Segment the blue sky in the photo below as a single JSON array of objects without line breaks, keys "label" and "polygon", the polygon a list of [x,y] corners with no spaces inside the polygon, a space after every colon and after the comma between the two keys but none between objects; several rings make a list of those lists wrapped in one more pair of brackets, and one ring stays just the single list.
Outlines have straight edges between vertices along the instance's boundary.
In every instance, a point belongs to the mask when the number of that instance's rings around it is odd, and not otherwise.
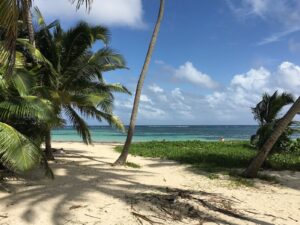
[{"label": "blue sky", "polygon": [[[138,124],[255,124],[251,114],[250,107],[255,105],[264,91],[271,93],[276,90],[292,92],[295,96],[300,95],[300,41],[300,2],[296,0],[214,0],[207,1],[192,0],[166,0],[165,15],[154,54],[144,87],[138,120]],[[133,93],[142,66],[157,15],[159,0],[95,0],[90,15],[83,10],[76,12],[74,7],[70,6],[68,0],[35,0],[48,22],[58,18],[66,29],[82,19],[94,24],[101,24],[106,26],[111,30],[112,36],[111,47],[124,55],[130,69],[106,74],[105,78],[107,82],[117,82],[126,85]],[[115,113],[127,124],[129,120],[133,101],[131,96],[117,95],[115,105]],[[102,47],[98,44],[95,49]]]}]

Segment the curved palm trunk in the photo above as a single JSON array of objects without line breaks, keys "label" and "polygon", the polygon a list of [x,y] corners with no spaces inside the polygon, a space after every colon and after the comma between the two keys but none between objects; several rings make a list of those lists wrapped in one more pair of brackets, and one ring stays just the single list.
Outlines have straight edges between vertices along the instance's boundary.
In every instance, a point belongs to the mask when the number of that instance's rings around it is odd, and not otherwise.
[{"label": "curved palm trunk", "polygon": [[278,124],[271,135],[264,144],[256,156],[252,161],[248,167],[243,173],[243,176],[250,178],[252,178],[256,177],[260,168],[266,159],[271,150],[273,146],[284,131],[286,128],[290,123],[292,121],[296,114],[300,112],[300,96],[297,100],[288,111],[285,115],[278,123]]},{"label": "curved palm trunk", "polygon": [[54,160],[54,157],[52,152],[51,139],[51,131],[50,129],[46,131],[45,140],[45,155],[47,160]]},{"label": "curved palm trunk", "polygon": [[165,0],[160,0],[160,5],[158,18],[155,26],[150,44],[148,50],[146,57],[140,76],[139,80],[137,84],[135,97],[131,116],[130,123],[126,140],[123,150],[121,154],[114,164],[115,165],[124,165],[126,162],[128,156],[131,143],[135,128],[136,121],[138,110],[141,93],[144,82],[149,65],[156,42],[158,35],[160,27],[164,12],[164,4]]},{"label": "curved palm trunk", "polygon": [[31,2],[28,0],[23,0],[24,8],[24,13],[25,19],[24,17],[27,26],[29,38],[30,45],[31,43],[35,48],[34,28],[33,30],[32,16],[30,10],[31,6]]}]

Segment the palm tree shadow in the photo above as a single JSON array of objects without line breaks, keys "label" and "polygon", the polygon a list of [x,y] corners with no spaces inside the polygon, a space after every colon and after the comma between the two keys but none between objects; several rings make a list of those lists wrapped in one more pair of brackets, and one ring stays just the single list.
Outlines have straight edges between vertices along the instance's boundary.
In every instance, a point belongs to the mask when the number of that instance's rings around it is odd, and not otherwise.
[{"label": "palm tree shadow", "polygon": [[[71,209],[75,203],[85,204],[87,200],[87,195],[98,193],[120,200],[129,205],[134,201],[135,197],[143,195],[147,196],[145,207],[138,205],[145,212],[152,212],[150,207],[161,207],[169,196],[175,194],[164,186],[152,185],[148,185],[137,181],[137,176],[153,176],[154,174],[139,169],[139,170],[111,167],[109,163],[89,156],[84,154],[76,154],[70,153],[73,157],[57,156],[57,162],[52,164],[53,169],[57,174],[55,180],[32,180],[25,183],[29,188],[24,188],[24,183],[15,185],[17,190],[20,187],[21,191],[13,193],[6,197],[0,199],[2,204],[12,205],[12,207],[16,207],[19,203],[26,202],[27,206],[21,218],[25,224],[31,224],[35,223],[41,209],[36,207],[42,204],[47,205],[47,202],[55,201],[54,208],[51,215],[52,223],[56,225],[64,224],[74,213]],[[175,213],[180,215],[186,219],[195,219],[194,216],[197,215],[201,218],[207,218],[212,221],[225,224],[240,224],[231,222],[232,220],[253,222],[256,224],[269,225],[269,223],[252,218],[237,212],[233,214],[227,213],[217,206],[213,205],[205,200],[203,200],[205,205],[206,210],[202,209],[197,209],[193,206],[196,212],[195,214],[184,213],[189,203],[178,202],[175,208]],[[208,211],[215,211],[218,213],[213,216]],[[193,195],[198,194],[203,195],[203,193],[197,193],[190,191]],[[161,201],[153,201],[153,199],[161,199]],[[225,214],[227,219],[223,219]],[[209,196],[211,194],[205,193]]]}]

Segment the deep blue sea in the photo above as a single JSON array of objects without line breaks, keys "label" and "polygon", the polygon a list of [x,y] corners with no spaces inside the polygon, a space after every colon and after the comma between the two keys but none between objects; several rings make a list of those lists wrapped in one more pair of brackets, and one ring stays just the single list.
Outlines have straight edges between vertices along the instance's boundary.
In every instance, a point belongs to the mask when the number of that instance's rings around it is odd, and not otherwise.
[{"label": "deep blue sea", "polygon": [[[164,140],[168,141],[191,140],[196,140],[217,141],[222,137],[226,140],[249,140],[251,136],[256,132],[258,126],[238,125],[218,125],[214,126],[204,125],[198,126],[137,126],[135,132],[134,136],[133,141],[137,142],[150,141],[155,140],[160,141]],[[91,129],[92,138],[94,142],[125,142],[126,133],[122,133],[119,131],[108,126],[92,126]],[[80,137],[75,130],[71,127],[66,127],[62,129],[56,129],[52,131],[52,137],[54,141],[81,141]]]}]

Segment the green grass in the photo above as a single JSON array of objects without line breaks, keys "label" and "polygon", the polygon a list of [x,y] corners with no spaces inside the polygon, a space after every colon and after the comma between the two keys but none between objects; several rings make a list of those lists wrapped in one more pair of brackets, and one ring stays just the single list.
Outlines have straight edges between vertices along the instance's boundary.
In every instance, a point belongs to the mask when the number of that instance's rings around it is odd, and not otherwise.
[{"label": "green grass", "polygon": [[231,185],[235,187],[253,187],[255,186],[255,182],[252,180],[244,178],[237,176],[230,176]]},{"label": "green grass", "polygon": [[212,180],[217,179],[219,179],[219,175],[214,173],[209,173],[208,176],[208,178]]},{"label": "green grass", "polygon": [[274,176],[269,175],[265,174],[258,174],[258,178],[261,180],[262,180],[272,183],[280,183],[278,179]]},{"label": "green grass", "polygon": [[138,169],[142,167],[138,164],[131,162],[126,162],[126,166],[133,168],[138,168]]},{"label": "green grass", "polygon": [[[175,142],[161,141],[163,142],[151,141],[153,142],[136,143],[132,144],[130,153],[133,155],[137,155],[145,157],[152,157],[173,160],[181,163],[193,165],[193,167],[208,171],[209,172],[215,172],[220,171],[225,168],[230,169],[241,168],[245,168],[256,154],[256,150],[250,147],[249,143],[245,141],[209,142],[195,141],[179,141]],[[271,169],[278,170],[295,170],[300,171],[300,151],[293,153],[272,154],[267,160],[264,166]],[[120,146],[115,149],[120,152],[123,147]]]}]

